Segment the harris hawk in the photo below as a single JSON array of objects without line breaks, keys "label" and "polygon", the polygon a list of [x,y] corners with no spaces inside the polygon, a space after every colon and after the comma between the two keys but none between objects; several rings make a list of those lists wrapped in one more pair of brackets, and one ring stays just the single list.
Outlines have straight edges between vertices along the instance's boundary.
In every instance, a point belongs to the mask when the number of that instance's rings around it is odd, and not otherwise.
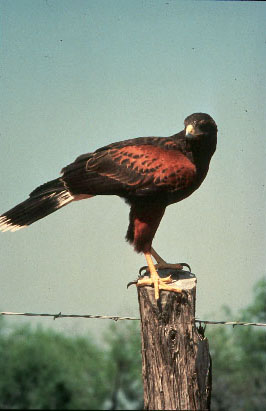
[{"label": "harris hawk", "polygon": [[[159,289],[178,291],[182,291],[171,287],[171,278],[160,278],[157,272],[159,268],[173,267],[181,269],[187,264],[167,264],[155,251],[152,247],[152,242],[165,210],[168,205],[181,201],[190,195],[201,185],[207,174],[210,161],[216,149],[217,137],[217,126],[212,117],[204,113],[194,113],[184,120],[184,130],[169,137],[140,137],[114,143],[98,149],[94,152],[81,155],[74,162],[62,169],[61,176],[38,187],[30,194],[29,198],[0,216],[0,231],[15,231],[29,225],[74,201],[88,198],[99,195],[116,195],[124,199],[130,205],[129,224],[126,236],[126,240],[133,245],[135,250],[140,253],[144,253],[150,273],[150,279],[141,279],[137,280],[137,286],[148,285],[153,285],[155,290],[155,298],[159,299]],[[155,266],[152,257],[158,262]]]}]

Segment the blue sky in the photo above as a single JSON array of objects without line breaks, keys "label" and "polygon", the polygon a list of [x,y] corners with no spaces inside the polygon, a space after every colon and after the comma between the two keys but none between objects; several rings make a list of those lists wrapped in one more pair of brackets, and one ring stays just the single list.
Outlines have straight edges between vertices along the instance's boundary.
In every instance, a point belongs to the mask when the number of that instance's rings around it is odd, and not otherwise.
[{"label": "blue sky", "polygon": [[[253,284],[265,274],[265,100],[265,55],[266,47],[265,24],[266,10],[264,2],[230,2],[127,0],[0,0],[1,36],[1,129],[0,211],[4,212],[26,198],[35,187],[58,176],[62,167],[71,162],[79,155],[111,142],[139,136],[166,136],[182,130],[184,118],[191,113],[201,111],[211,114],[219,126],[218,147],[211,163],[209,174],[200,189],[189,198],[168,208],[154,241],[155,249],[170,262],[187,261],[198,278],[197,297],[197,316],[221,319],[221,306],[226,303],[233,309],[241,308],[251,301]],[[2,233],[0,237],[1,285],[1,311],[17,311],[139,315],[135,288],[126,289],[127,282],[137,277],[138,268],[146,262],[124,240],[128,222],[128,207],[118,198],[99,197],[71,205],[17,233]],[[53,323],[49,320],[42,320],[43,324],[77,333],[89,329],[97,332],[108,326],[106,322],[82,320],[63,320]]]}]

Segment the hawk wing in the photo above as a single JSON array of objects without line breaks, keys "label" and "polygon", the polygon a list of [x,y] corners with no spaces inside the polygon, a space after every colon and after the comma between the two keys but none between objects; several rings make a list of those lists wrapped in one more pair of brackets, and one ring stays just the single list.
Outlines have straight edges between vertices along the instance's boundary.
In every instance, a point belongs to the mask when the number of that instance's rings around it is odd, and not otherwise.
[{"label": "hawk wing", "polygon": [[132,195],[143,196],[157,193],[165,191],[176,191],[188,188],[193,183],[196,172],[195,166],[186,155],[181,152],[175,142],[171,139],[161,138],[146,138],[142,140],[138,139],[134,145],[130,139],[126,146],[124,141],[122,145],[117,143],[98,150],[96,152],[83,155],[77,158],[75,162],[71,164],[62,170],[63,174],[62,179],[69,190],[72,194],[87,194],[91,195],[104,194],[114,194],[122,196]]}]

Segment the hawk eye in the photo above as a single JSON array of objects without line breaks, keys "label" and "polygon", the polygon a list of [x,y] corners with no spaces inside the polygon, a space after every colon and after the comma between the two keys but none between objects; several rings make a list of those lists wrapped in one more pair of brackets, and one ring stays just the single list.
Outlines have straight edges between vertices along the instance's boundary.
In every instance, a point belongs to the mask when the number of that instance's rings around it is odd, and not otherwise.
[{"label": "hawk eye", "polygon": [[208,130],[210,125],[209,123],[203,120],[199,122],[198,125],[199,129],[203,131]]}]

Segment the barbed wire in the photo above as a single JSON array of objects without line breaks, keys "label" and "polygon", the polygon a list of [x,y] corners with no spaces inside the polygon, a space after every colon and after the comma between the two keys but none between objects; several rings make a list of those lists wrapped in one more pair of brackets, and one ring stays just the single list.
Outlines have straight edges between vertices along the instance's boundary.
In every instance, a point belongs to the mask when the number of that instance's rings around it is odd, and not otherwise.
[{"label": "barbed wire", "polygon": [[140,318],[128,317],[100,315],[80,314],[63,314],[60,312],[56,314],[46,313],[33,313],[27,312],[23,313],[13,312],[0,312],[0,315],[5,316],[3,315],[18,316],[26,316],[33,317],[37,316],[42,317],[51,317],[55,320],[59,318],[75,318],[96,319],[108,319],[116,321],[121,320],[140,320]]},{"label": "barbed wire", "polygon": [[[121,316],[98,315],[84,314],[63,314],[60,312],[55,314],[49,313],[39,313],[23,312],[25,313],[17,312],[0,312],[0,316],[17,316],[40,317],[53,317],[54,320],[61,318],[73,318],[96,319],[107,319],[117,321],[123,320],[127,320],[140,321],[140,318],[135,317]],[[251,326],[266,327],[266,323],[247,322],[237,321],[221,321],[203,320],[196,318],[194,318],[195,323],[203,324],[208,325],[206,324],[217,325],[230,325],[234,327],[237,326]]]}]

